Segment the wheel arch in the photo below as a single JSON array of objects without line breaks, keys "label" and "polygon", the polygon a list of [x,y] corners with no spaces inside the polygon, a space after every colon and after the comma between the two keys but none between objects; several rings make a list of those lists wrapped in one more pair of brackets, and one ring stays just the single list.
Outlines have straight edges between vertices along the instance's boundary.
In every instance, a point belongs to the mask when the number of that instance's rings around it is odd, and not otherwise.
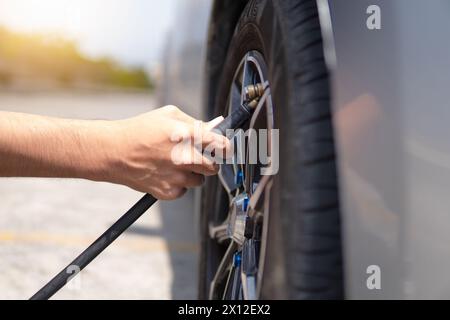
[{"label": "wheel arch", "polygon": [[217,84],[220,77],[231,40],[240,17],[249,0],[214,0],[211,11],[207,37],[205,67],[205,72],[203,90],[203,115],[208,119],[212,118],[213,114],[213,107],[215,103],[216,87],[212,87],[212,84]]}]

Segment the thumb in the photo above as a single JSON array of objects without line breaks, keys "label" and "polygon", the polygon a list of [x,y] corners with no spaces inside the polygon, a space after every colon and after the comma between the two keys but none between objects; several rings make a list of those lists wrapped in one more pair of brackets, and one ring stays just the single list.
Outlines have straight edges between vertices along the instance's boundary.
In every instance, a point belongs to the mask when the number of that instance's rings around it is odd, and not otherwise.
[{"label": "thumb", "polygon": [[225,119],[224,118],[223,116],[220,116],[206,123],[205,126],[206,130],[211,130],[221,122]]}]

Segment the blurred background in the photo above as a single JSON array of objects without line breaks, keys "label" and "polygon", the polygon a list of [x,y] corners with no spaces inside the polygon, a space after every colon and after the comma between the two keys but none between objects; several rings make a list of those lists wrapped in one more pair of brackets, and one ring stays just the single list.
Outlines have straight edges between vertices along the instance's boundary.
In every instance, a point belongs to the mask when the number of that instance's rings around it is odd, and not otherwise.
[{"label": "blurred background", "polygon": [[[118,119],[132,116],[166,104],[176,104],[193,116],[201,117],[201,81],[204,50],[210,6],[209,0],[168,0],[164,1],[130,0],[0,0],[0,110],[49,115],[59,117],[91,119]],[[0,179],[0,299],[23,299],[29,297],[77,255],[140,198],[140,194],[124,187],[108,184],[77,180],[41,179],[14,179]],[[89,299],[196,299],[197,259],[196,200],[199,195],[191,191],[184,199],[172,203],[161,202],[86,269],[74,283],[63,289],[54,298]]]}]

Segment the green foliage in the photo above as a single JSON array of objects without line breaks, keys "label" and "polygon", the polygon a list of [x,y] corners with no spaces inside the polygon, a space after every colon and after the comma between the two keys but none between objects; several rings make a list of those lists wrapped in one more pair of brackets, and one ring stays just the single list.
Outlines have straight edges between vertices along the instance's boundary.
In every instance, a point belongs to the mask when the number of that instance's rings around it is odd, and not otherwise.
[{"label": "green foliage", "polygon": [[72,41],[56,36],[31,35],[12,32],[0,26],[0,85],[9,83],[18,78],[33,82],[49,81],[59,86],[68,87],[80,85],[147,89],[152,88],[152,83],[144,69],[126,67],[108,58],[94,59],[87,57],[80,52],[76,44]]}]

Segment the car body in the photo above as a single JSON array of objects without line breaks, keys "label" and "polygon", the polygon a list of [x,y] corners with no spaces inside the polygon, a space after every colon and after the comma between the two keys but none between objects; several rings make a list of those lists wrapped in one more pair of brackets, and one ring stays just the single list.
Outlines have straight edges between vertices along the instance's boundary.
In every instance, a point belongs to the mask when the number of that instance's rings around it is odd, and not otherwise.
[{"label": "car body", "polygon": [[170,30],[162,54],[161,78],[159,84],[157,94],[160,105],[172,104],[182,106],[184,111],[197,118],[202,118],[202,94],[204,67],[204,59],[206,51],[206,40],[210,13],[213,2],[209,0],[178,0],[177,5],[177,9],[174,13],[175,17],[175,23]]},{"label": "car body", "polygon": [[[445,0],[422,1],[418,0],[317,0],[320,15],[326,59],[332,85],[332,108],[338,164],[338,176],[341,212],[345,291],[345,297],[351,299],[407,299],[450,298],[450,278],[447,274],[450,267],[450,154],[449,125],[450,41],[448,37],[450,30],[450,3]],[[204,58],[207,47],[207,32],[209,24],[214,22],[213,10],[220,1],[188,0],[178,14],[186,19],[173,30],[189,30],[188,36],[174,36],[168,43],[161,90],[165,91],[163,103],[187,105],[186,111],[196,116],[206,118],[206,113],[198,107],[202,100]],[[371,29],[367,23],[373,13],[368,7],[376,5],[380,11],[380,29]],[[379,272],[380,287],[371,287],[369,282],[374,271]]]}]

